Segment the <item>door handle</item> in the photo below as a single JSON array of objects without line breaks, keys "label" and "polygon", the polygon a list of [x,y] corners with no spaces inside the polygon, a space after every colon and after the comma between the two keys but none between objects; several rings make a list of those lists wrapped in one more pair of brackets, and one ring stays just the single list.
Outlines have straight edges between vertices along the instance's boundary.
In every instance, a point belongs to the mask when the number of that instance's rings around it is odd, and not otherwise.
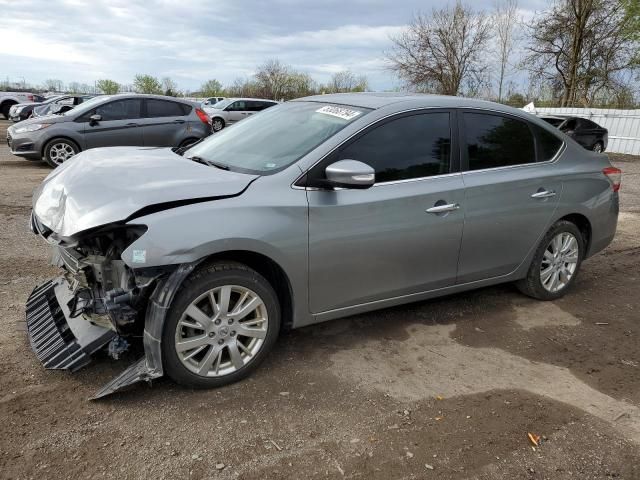
[{"label": "door handle", "polygon": [[554,191],[541,190],[531,195],[531,198],[538,199],[542,199],[556,196],[556,192]]},{"label": "door handle", "polygon": [[185,120],[177,119],[172,123],[183,124],[185,123]]},{"label": "door handle", "polygon": [[128,123],[125,125],[129,127],[138,126],[138,124],[133,122],[132,123]]},{"label": "door handle", "polygon": [[449,212],[457,210],[460,208],[460,205],[456,203],[452,204],[448,204],[436,205],[430,208],[426,209],[426,212],[436,214]]}]

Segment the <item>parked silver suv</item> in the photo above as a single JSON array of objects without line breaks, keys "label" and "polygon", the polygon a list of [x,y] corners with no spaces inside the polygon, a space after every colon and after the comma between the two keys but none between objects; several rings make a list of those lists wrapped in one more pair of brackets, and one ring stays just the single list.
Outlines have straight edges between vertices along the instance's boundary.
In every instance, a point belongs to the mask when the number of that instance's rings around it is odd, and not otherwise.
[{"label": "parked silver suv", "polygon": [[65,274],[36,288],[26,304],[27,325],[33,348],[47,368],[77,369],[89,362],[92,353],[106,347],[115,356],[142,335],[146,355],[98,393],[99,397],[135,382],[167,375],[181,384],[196,387],[220,386],[243,378],[265,358],[283,327],[298,327],[358,313],[514,280],[523,293],[545,301],[563,296],[574,283],[582,261],[605,248],[616,234],[620,173],[603,154],[591,153],[545,122],[519,110],[491,103],[453,97],[362,94],[312,96],[278,105],[187,149],[182,157],[168,149],[117,148],[85,151],[50,174],[33,196],[32,229],[52,244],[54,262]]},{"label": "parked silver suv", "polygon": [[213,131],[217,132],[221,130],[225,127],[248,117],[267,108],[277,105],[278,103],[274,101],[265,99],[247,98],[228,98],[217,103],[209,107],[205,107],[205,110],[212,120]]},{"label": "parked silver suv", "polygon": [[95,97],[60,115],[53,115],[29,119],[7,128],[7,142],[13,154],[34,160],[43,159],[52,167],[56,167],[79,152],[97,147],[124,146],[184,147],[205,137],[211,133],[210,117],[195,103],[170,97],[150,95],[123,94],[119,95]]}]

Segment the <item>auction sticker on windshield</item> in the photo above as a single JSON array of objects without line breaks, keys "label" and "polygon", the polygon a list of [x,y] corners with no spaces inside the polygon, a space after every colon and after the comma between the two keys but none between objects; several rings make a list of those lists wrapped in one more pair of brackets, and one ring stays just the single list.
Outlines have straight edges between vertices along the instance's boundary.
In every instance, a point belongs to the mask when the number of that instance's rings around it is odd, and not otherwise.
[{"label": "auction sticker on windshield", "polygon": [[332,106],[325,106],[315,111],[317,113],[321,113],[334,116],[346,120],[351,120],[362,113],[362,112],[342,107]]}]

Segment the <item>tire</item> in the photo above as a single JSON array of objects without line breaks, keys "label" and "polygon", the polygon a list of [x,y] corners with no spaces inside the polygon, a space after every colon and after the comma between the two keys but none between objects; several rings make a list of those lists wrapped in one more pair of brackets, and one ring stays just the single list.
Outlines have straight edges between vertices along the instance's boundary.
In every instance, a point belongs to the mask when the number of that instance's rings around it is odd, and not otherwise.
[{"label": "tire", "polygon": [[[255,271],[240,263],[223,261],[206,265],[196,271],[184,281],[170,307],[162,335],[162,356],[164,369],[168,376],[177,383],[191,388],[213,388],[223,386],[245,378],[260,365],[276,342],[280,329],[281,315],[277,295],[267,280]],[[246,292],[250,292],[242,305],[250,305],[258,298],[255,309],[243,318],[234,319],[221,313],[225,308],[214,309],[213,305],[224,306],[225,292],[227,288],[227,309],[233,313]],[[235,362],[231,357],[235,349]],[[242,335],[241,330],[250,335]],[[183,344],[182,350],[177,346]]]},{"label": "tire", "polygon": [[221,130],[225,127],[225,122],[222,118],[218,117],[214,117],[212,120],[212,128],[213,132],[218,132]]},{"label": "tire", "polygon": [[48,142],[45,147],[43,158],[46,163],[53,168],[55,168],[76,154],[80,151],[79,147],[73,141],[63,138],[57,138]]},{"label": "tire", "polygon": [[3,103],[0,109],[0,111],[4,117],[5,119],[9,120],[9,111],[12,106],[16,104],[16,102],[6,101],[8,102]]},{"label": "tire", "polygon": [[[534,255],[526,277],[515,284],[519,290],[525,295],[541,300],[553,300],[564,296],[573,284],[578,273],[585,254],[585,241],[582,233],[574,223],[562,219],[552,226],[541,241]],[[557,290],[550,288],[557,271]],[[569,240],[571,236],[576,242],[570,241],[571,247],[565,248],[565,239]],[[552,242],[560,237],[561,248],[557,249],[558,244],[553,245]],[[560,252],[558,256],[554,256],[554,248]],[[575,263],[562,261],[575,259]]]},{"label": "tire", "polygon": [[597,153],[601,153],[604,151],[604,147],[602,142],[598,141],[593,145],[592,150],[593,151]]}]

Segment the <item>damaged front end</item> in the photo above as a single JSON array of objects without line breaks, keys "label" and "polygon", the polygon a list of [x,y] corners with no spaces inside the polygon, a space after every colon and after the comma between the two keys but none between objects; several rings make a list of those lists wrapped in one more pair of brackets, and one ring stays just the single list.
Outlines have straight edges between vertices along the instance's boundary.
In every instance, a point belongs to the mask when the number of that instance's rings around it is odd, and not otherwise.
[{"label": "damaged front end", "polygon": [[145,355],[98,392],[93,398],[99,398],[139,381],[161,377],[162,371],[159,339],[165,314],[174,292],[180,282],[176,278],[184,278],[192,269],[190,265],[133,269],[121,259],[121,253],[147,230],[144,226],[115,224],[79,234],[71,238],[61,238],[42,224],[32,214],[31,229],[52,244],[52,263],[62,269],[62,275],[35,288],[27,301],[26,308],[27,327],[32,348],[45,368],[75,371],[91,362],[91,355],[104,348],[116,360],[131,344],[144,343]]}]

